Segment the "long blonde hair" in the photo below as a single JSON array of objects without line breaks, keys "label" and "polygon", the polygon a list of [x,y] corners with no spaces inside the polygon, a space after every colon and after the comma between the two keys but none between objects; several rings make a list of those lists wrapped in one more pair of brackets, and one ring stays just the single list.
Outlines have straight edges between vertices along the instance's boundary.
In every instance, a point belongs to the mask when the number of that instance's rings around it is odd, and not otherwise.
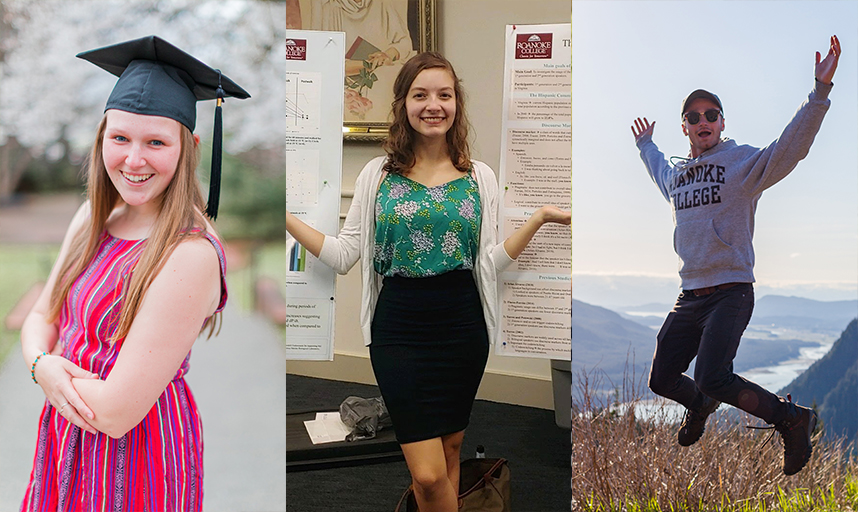
[{"label": "long blonde hair", "polygon": [[[130,277],[122,288],[122,305],[117,328],[111,339],[111,344],[127,335],[148,288],[175,248],[183,240],[202,237],[208,231],[206,221],[202,214],[205,204],[195,173],[200,159],[200,153],[190,129],[180,124],[181,138],[181,150],[175,174],[160,198],[160,211],[152,231]],[[107,118],[105,114],[98,127],[96,139],[87,162],[87,195],[90,206],[90,215],[80,230],[74,235],[51,295],[47,321],[52,322],[57,320],[73,283],[85,270],[95,255],[109,216],[122,198],[108,177],[102,154]],[[206,324],[209,328],[208,337],[212,334],[218,319],[214,317]],[[201,231],[190,231],[199,227]]]}]

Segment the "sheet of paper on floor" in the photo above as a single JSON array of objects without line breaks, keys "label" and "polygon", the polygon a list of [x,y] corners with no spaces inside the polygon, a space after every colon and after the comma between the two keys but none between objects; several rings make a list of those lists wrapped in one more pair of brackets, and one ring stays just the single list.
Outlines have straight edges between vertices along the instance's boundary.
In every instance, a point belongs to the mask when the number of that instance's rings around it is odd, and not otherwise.
[{"label": "sheet of paper on floor", "polygon": [[341,421],[339,412],[321,412],[316,414],[316,419],[303,422],[306,428],[309,436],[313,444],[317,444],[344,441],[346,436],[350,433],[350,429]]}]

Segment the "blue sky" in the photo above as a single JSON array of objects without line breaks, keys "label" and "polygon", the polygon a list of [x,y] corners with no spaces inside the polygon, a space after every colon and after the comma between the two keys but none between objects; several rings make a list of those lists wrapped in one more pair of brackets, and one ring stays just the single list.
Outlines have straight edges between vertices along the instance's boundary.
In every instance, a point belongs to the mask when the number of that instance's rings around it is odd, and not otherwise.
[{"label": "blue sky", "polygon": [[676,277],[678,259],[672,249],[671,209],[650,180],[639,157],[630,126],[638,115],[656,123],[654,140],[667,156],[688,154],[688,142],[680,130],[680,100],[697,87],[717,93],[725,106],[726,136],[760,148],[777,138],[813,86],[814,51],[827,53],[830,34],[837,34],[842,44],[842,56],[835,76],[830,108],[808,157],[785,179],[764,193],[758,205],[755,235],[757,284],[775,288],[809,284],[852,289],[858,281],[858,28],[858,1],[609,1],[572,0],[573,147],[573,275],[610,274]]}]

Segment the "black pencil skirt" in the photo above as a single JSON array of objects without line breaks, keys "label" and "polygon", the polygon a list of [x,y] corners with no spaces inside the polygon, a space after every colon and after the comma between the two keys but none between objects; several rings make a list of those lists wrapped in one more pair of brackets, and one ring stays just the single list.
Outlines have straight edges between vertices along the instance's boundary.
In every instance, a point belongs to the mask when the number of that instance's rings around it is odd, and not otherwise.
[{"label": "black pencil skirt", "polygon": [[478,290],[470,270],[458,270],[427,278],[385,277],[372,321],[370,353],[373,368],[382,396],[389,411],[398,442],[404,444],[438,437],[463,430],[467,427],[472,406],[487,362],[489,347],[488,335]]}]

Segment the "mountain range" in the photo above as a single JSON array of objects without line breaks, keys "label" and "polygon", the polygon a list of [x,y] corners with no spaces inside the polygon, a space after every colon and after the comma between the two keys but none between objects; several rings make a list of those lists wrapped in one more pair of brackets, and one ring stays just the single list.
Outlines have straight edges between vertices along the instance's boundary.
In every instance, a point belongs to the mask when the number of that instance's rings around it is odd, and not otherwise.
[{"label": "mountain range", "polygon": [[[656,303],[623,308],[623,314],[573,298],[572,317],[572,364],[574,372],[598,370],[596,374],[602,378],[602,393],[610,392],[622,386],[628,363],[628,372],[633,374],[637,391],[646,393],[645,384],[652,355],[655,348],[657,331],[672,306]],[[857,315],[858,301],[823,302],[799,297],[767,296],[758,299],[751,324],[779,328],[791,326],[795,329],[839,331]],[[772,333],[766,338],[759,338],[759,329],[754,335],[743,337],[734,364],[734,371],[740,373],[749,369],[772,366],[801,356],[800,349],[807,347],[817,347],[816,343]],[[693,372],[693,361],[688,370]],[[573,389],[577,382],[573,377]],[[628,315],[631,311],[638,315]]]},{"label": "mountain range", "polygon": [[757,300],[752,320],[752,324],[763,325],[775,325],[782,328],[822,329],[831,329],[840,330],[858,315],[858,300],[820,301],[799,297],[789,296],[767,295]]},{"label": "mountain range", "polygon": [[826,355],[815,362],[805,371],[784,388],[778,391],[779,395],[791,394],[793,401],[805,405],[816,404],[818,413],[828,432],[844,435],[850,439],[858,439],[858,319],[853,319]]},{"label": "mountain range", "polygon": [[[643,304],[649,302],[672,304],[681,289],[679,275],[663,276],[619,274],[588,274],[573,272],[573,298],[592,304],[598,304],[616,311],[620,311],[622,306]],[[852,300],[858,297],[858,283],[850,282],[840,283],[809,283],[792,285],[756,283],[755,289],[758,299],[767,295],[794,296],[814,299],[819,301]],[[837,329],[842,330],[845,323]]]},{"label": "mountain range", "polygon": [[[800,297],[776,295],[765,295],[756,299],[753,314],[750,324],[754,325],[809,330],[834,330],[839,332],[849,321],[858,315],[858,300],[821,301]],[[623,317],[651,327],[658,327],[674,305],[666,303],[649,303],[644,305],[616,308]]]}]

